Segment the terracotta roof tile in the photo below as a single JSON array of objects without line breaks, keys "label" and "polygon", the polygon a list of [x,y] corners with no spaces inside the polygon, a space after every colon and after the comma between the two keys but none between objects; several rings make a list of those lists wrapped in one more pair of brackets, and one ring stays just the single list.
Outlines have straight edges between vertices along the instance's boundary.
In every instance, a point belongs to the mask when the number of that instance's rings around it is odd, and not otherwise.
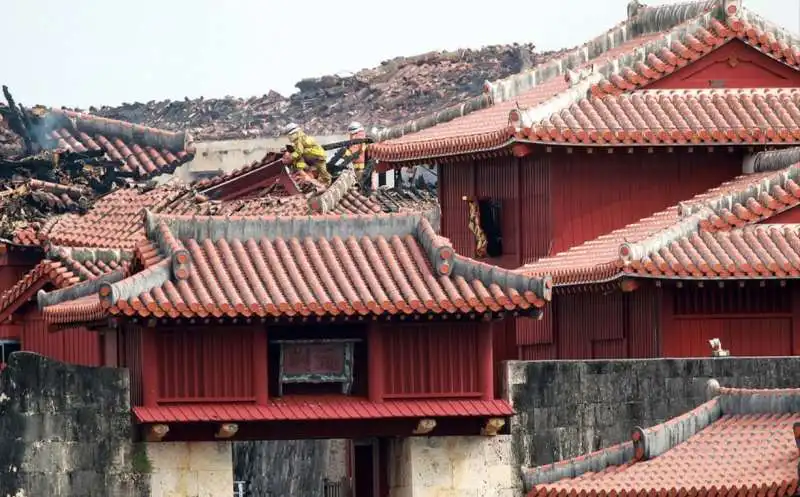
[{"label": "terracotta roof tile", "polygon": [[[157,246],[162,258],[151,258],[146,269],[124,281],[100,287],[99,300],[92,301],[96,311],[107,309],[110,314],[167,317],[215,316],[336,316],[398,314],[426,314],[519,311],[537,312],[551,296],[549,279],[528,278],[457,255],[448,241],[436,235],[430,223],[421,215],[378,216],[329,219],[325,217],[299,218],[185,218],[151,216],[148,222],[150,238]],[[44,307],[44,316],[53,323],[73,322],[75,317],[68,302]],[[252,238],[251,233],[263,233],[261,237]],[[350,235],[357,228],[360,237]]]},{"label": "terracotta roof tile", "polygon": [[[712,278],[727,277],[778,277],[795,276],[800,267],[800,242],[796,225],[755,225],[800,203],[800,164],[782,168],[743,175],[679,204],[632,224],[560,253],[523,266],[519,270],[526,274],[551,274],[555,285],[593,283],[613,279],[623,275]],[[794,163],[797,148],[779,152]],[[778,159],[772,167],[782,165]]]},{"label": "terracotta roof tile", "polygon": [[120,162],[119,171],[131,173],[139,178],[146,178],[174,171],[176,167],[188,161],[193,157],[194,151],[190,137],[185,133],[171,132],[77,112],[59,109],[45,110],[36,108],[33,113],[39,115],[40,120],[33,124],[39,126],[46,140],[45,148],[76,152],[85,152],[95,150],[103,150],[108,158]]},{"label": "terracotta roof tile", "polygon": [[380,403],[373,403],[366,399],[353,397],[336,397],[315,399],[286,397],[281,399],[271,399],[266,406],[238,405],[205,405],[145,407],[134,407],[133,411],[138,423],[246,421],[358,420],[373,419],[435,417],[507,416],[513,415],[513,408],[504,400],[437,400],[415,401],[388,401]]},{"label": "terracotta roof tile", "polygon": [[530,490],[529,496],[553,496],[584,492],[600,496],[614,495],[627,496],[664,494],[677,495],[762,495],[791,496],[798,490],[798,442],[800,438],[800,414],[797,410],[800,390],[745,390],[722,388],[717,387],[719,396],[683,415],[651,428],[634,430],[632,441],[585,456],[525,471],[525,478]]},{"label": "terracotta roof tile", "polygon": [[0,294],[0,319],[13,312],[20,305],[34,297],[39,290],[49,284],[58,289],[68,288],[83,281],[93,280],[117,270],[125,272],[129,267],[129,262],[122,253],[99,253],[93,250],[81,249],[55,248],[50,250],[48,258],[40,262],[15,283],[12,287]]},{"label": "terracotta roof tile", "polygon": [[[393,138],[371,146],[371,155],[383,161],[394,162],[410,161],[500,149],[516,140],[573,143],[659,143],[728,142],[760,140],[778,143],[797,140],[800,127],[800,117],[793,93],[756,95],[745,92],[711,92],[705,97],[687,98],[687,93],[649,93],[639,97],[620,95],[648,85],[733,39],[739,39],[795,69],[800,68],[800,43],[798,39],[747,10],[723,13],[721,2],[708,1],[651,8],[608,33],[604,41],[621,38],[625,41],[609,48],[596,40],[550,64],[496,83],[503,92],[487,85],[485,100],[494,104],[463,116],[463,110],[475,107],[465,103],[461,116],[443,123],[437,116],[401,127],[405,136],[396,137],[400,132],[392,130],[384,134]],[[581,93],[584,88],[595,98],[586,101]],[[661,31],[654,31],[648,26],[661,26]],[[510,127],[515,116],[520,120]],[[644,33],[630,38],[631,33]],[[517,93],[515,88],[528,89]]]}]

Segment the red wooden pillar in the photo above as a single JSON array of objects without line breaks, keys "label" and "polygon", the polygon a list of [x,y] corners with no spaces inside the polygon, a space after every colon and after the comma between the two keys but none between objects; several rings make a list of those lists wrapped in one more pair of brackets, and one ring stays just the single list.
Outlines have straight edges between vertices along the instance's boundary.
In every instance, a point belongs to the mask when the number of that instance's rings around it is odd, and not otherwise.
[{"label": "red wooden pillar", "polygon": [[141,330],[141,350],[142,364],[141,368],[142,382],[142,400],[145,407],[154,407],[158,405],[159,387],[159,372],[160,368],[157,341],[156,329],[151,327],[143,327]]},{"label": "red wooden pillar", "polygon": [[792,318],[791,323],[792,337],[791,339],[792,355],[800,355],[800,287],[793,284],[790,290],[792,295],[791,304]]},{"label": "red wooden pillar", "polygon": [[255,391],[255,398],[256,404],[263,405],[267,404],[269,395],[268,388],[268,330],[261,328],[255,328],[253,339],[253,375],[254,373],[253,383]]},{"label": "red wooden pillar", "polygon": [[383,402],[385,381],[384,378],[384,372],[385,366],[383,340],[383,331],[378,323],[373,323],[369,325],[367,337],[368,355],[368,393],[370,402]]},{"label": "red wooden pillar", "polygon": [[493,337],[493,325],[486,323],[480,324],[478,335],[478,362],[480,391],[482,392],[482,399],[486,400],[490,400],[494,399],[494,382]]}]

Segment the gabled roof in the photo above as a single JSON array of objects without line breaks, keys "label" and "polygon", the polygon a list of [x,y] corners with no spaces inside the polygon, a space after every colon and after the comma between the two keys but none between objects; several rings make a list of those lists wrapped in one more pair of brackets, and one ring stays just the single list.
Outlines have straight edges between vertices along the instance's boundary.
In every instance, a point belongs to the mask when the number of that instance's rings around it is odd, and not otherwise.
[{"label": "gabled roof", "polygon": [[122,251],[59,247],[51,247],[44,259],[28,272],[13,286],[0,295],[0,323],[26,302],[33,298],[38,291],[49,285],[53,286],[57,290],[66,289],[87,281],[118,281],[128,273],[130,258]]},{"label": "gabled roof", "polygon": [[[533,69],[486,86],[484,94],[459,106],[381,133],[379,138],[386,141],[372,145],[371,157],[390,162],[417,161],[438,157],[500,150],[514,141],[550,141],[559,137],[560,130],[579,133],[586,130],[587,124],[564,110],[577,107],[590,114],[588,123],[602,135],[615,134],[621,126],[631,133],[644,133],[653,125],[668,132],[683,132],[686,125],[695,126],[695,132],[701,131],[690,114],[685,124],[662,98],[650,112],[659,117],[654,122],[643,108],[637,120],[623,117],[630,109],[632,102],[619,98],[620,94],[651,84],[731,40],[738,39],[794,69],[800,68],[800,41],[793,35],[743,8],[739,0],[706,0],[686,3],[643,8],[638,14],[565,56]],[[694,116],[707,131],[726,130],[712,111],[708,121]],[[800,115],[789,114],[788,129],[791,135],[800,125]],[[609,108],[597,113],[593,107],[602,106],[607,101]],[[761,116],[755,122],[765,121],[774,126],[773,119]],[[595,96],[587,108],[583,100]],[[740,115],[743,124],[749,125],[748,118]],[[774,112],[784,118],[781,110],[775,108]],[[626,138],[618,137],[617,142],[625,142]]]},{"label": "gabled roof", "polygon": [[567,495],[627,496],[654,495],[695,495],[699,497],[748,495],[793,496],[798,490],[798,464],[800,460],[800,389],[765,390],[721,388],[715,380],[709,380],[709,389],[714,398],[688,413],[647,429],[635,428],[630,441],[590,454],[561,462],[524,471],[524,478],[530,497],[551,497]]},{"label": "gabled roof", "polygon": [[523,266],[518,270],[526,274],[551,274],[556,286],[596,283],[615,279],[625,275],[661,278],[783,278],[800,276],[800,233],[796,225],[778,225],[756,224],[800,204],[800,147],[756,154],[753,160],[754,173],[742,175],[668,209],[556,255]]},{"label": "gabled roof", "polygon": [[109,315],[152,317],[255,317],[405,315],[523,312],[537,315],[551,295],[549,278],[532,278],[457,255],[447,239],[437,236],[430,219],[438,226],[438,213],[346,216],[232,218],[147,215],[148,244],[140,247],[139,257],[146,269],[118,283],[103,285],[95,295],[87,293],[76,300],[45,303],[40,297],[45,318],[53,323],[72,322]]}]

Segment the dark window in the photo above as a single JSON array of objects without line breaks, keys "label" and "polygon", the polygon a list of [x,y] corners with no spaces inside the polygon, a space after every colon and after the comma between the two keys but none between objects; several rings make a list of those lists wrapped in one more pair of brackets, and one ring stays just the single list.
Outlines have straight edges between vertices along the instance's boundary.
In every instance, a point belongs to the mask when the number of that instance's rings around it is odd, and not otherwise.
[{"label": "dark window", "polygon": [[10,340],[0,340],[0,364],[3,364],[7,363],[9,358],[12,353],[20,350],[20,344],[18,341]]},{"label": "dark window", "polygon": [[502,256],[503,252],[501,222],[502,224],[501,209],[501,201],[490,198],[483,198],[478,200],[479,206],[481,226],[487,240],[487,255],[490,257],[497,257]]}]

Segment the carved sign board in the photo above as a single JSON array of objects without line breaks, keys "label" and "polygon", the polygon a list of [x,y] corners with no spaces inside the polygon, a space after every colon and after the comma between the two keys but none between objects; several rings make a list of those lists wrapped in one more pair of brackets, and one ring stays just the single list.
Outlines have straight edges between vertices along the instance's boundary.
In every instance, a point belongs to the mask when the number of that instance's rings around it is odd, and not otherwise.
[{"label": "carved sign board", "polygon": [[349,394],[352,384],[353,347],[356,339],[342,339],[336,340],[283,340],[272,342],[280,345],[279,395],[283,395],[283,385],[289,383],[341,383],[343,394]]},{"label": "carved sign board", "polygon": [[282,347],[283,355],[283,374],[292,376],[305,374],[338,375],[342,374],[345,366],[345,343],[317,343],[297,344],[283,343]]}]

